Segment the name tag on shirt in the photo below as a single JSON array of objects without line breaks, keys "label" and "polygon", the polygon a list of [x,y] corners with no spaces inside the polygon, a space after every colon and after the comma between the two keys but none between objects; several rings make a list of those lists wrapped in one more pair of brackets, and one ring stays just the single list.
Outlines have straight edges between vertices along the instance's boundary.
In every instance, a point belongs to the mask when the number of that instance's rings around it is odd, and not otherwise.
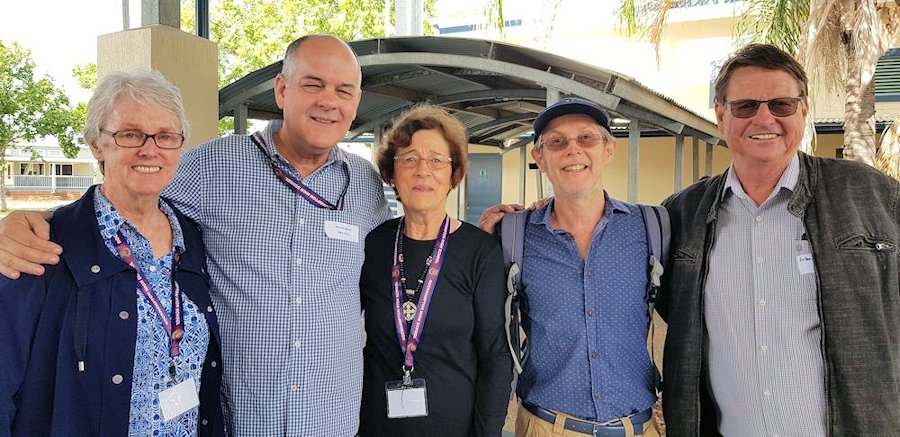
[{"label": "name tag on shirt", "polygon": [[797,262],[798,270],[801,275],[811,274],[815,272],[813,258],[811,254],[802,254],[797,256]]},{"label": "name tag on shirt", "polygon": [[402,381],[390,381],[385,383],[387,402],[387,418],[394,418],[420,417],[428,415],[426,386],[424,379],[411,379],[412,384],[408,386],[403,385]]},{"label": "name tag on shirt", "polygon": [[324,226],[325,232],[327,237],[351,242],[355,243],[359,243],[359,230],[358,226],[332,221],[325,221]]},{"label": "name tag on shirt", "polygon": [[178,384],[159,393],[159,406],[165,422],[169,422],[182,414],[200,405],[196,387],[192,377]]}]

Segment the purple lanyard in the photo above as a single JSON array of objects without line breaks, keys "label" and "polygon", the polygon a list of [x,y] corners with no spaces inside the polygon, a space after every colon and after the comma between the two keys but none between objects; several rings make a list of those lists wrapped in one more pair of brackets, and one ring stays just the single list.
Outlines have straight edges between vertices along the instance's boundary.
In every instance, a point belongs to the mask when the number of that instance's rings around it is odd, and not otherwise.
[{"label": "purple lanyard", "polygon": [[112,238],[117,247],[119,254],[124,261],[136,271],[137,280],[143,294],[153,307],[171,339],[170,355],[173,359],[179,355],[179,344],[184,334],[184,324],[180,288],[174,277],[175,265],[177,267],[179,256],[176,252],[173,265],[172,313],[170,317],[166,314],[161,303],[152,289],[149,282],[134,258],[131,250],[120,230]]},{"label": "purple lanyard", "polygon": [[262,152],[268,160],[274,174],[287,186],[314,206],[322,209],[339,210],[343,210],[343,202],[349,186],[349,177],[343,191],[338,199],[336,206],[308,187],[299,180],[290,175],[285,173],[276,165],[275,161],[265,148],[264,144],[264,140],[260,132],[256,132],[250,137],[254,143]]},{"label": "purple lanyard", "polygon": [[415,315],[408,333],[407,332],[406,320],[402,312],[403,288],[401,281],[399,269],[399,259],[401,255],[398,248],[403,228],[403,217],[400,218],[395,240],[392,271],[392,282],[395,325],[401,348],[405,354],[404,363],[404,370],[408,372],[412,370],[415,352],[419,343],[432,296],[447,248],[450,222],[449,214],[444,220],[439,231],[438,239],[432,251],[432,262],[423,284]]}]

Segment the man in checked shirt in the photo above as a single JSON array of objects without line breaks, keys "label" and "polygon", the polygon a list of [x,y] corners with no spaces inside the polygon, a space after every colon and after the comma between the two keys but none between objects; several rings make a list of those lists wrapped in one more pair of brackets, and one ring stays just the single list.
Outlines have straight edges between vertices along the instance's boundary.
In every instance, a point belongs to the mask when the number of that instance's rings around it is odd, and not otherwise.
[{"label": "man in checked shirt", "polygon": [[[379,175],[367,161],[336,148],[355,117],[361,94],[361,71],[353,51],[342,41],[330,35],[314,35],[299,39],[288,46],[281,74],[276,77],[274,89],[277,103],[285,119],[271,122],[263,132],[215,139],[184,154],[174,182],[162,193],[184,213],[200,224],[207,252],[212,296],[221,325],[226,426],[231,436],[352,436],[357,432],[362,373],[362,344],[359,323],[360,306],[358,285],[366,233],[390,217]],[[16,212],[2,223],[2,273],[14,279],[20,272],[43,274],[41,263],[57,263],[61,249],[47,239],[49,232],[40,214]]]},{"label": "man in checked shirt", "polygon": [[808,113],[807,77],[801,65],[788,54],[770,45],[750,45],[738,51],[722,67],[715,84],[717,122],[732,154],[733,163],[724,174],[701,181],[665,201],[672,223],[672,255],[664,273],[659,310],[669,323],[664,362],[665,395],[663,405],[669,436],[825,436],[900,435],[900,302],[897,245],[900,241],[900,184],[868,166],[854,162],[814,157],[798,151]]}]

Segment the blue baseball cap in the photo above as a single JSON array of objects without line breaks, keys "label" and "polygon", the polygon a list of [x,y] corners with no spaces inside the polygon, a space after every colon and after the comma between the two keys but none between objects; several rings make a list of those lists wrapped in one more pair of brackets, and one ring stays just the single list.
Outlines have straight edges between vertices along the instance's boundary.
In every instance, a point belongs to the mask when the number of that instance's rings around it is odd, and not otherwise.
[{"label": "blue baseball cap", "polygon": [[547,107],[536,118],[533,125],[534,134],[533,141],[536,142],[542,132],[552,120],[562,115],[575,114],[584,114],[589,116],[609,132],[610,131],[609,122],[609,115],[602,107],[595,103],[581,98],[565,98]]}]

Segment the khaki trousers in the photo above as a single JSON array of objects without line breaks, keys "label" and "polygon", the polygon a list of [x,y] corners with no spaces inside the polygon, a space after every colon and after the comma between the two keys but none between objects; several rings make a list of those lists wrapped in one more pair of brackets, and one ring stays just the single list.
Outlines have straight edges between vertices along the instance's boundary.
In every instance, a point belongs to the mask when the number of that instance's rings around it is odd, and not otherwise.
[{"label": "khaki trousers", "polygon": [[[516,421],[515,432],[515,437],[585,437],[588,435],[573,431],[564,428],[565,420],[572,417],[562,413],[556,413],[556,423],[550,423],[536,416],[527,410],[520,404],[518,410]],[[643,424],[643,429],[636,429],[629,418],[622,418],[622,423],[625,429],[625,437],[659,437],[659,435],[655,421],[653,418]],[[642,428],[639,424],[638,428]]]}]

